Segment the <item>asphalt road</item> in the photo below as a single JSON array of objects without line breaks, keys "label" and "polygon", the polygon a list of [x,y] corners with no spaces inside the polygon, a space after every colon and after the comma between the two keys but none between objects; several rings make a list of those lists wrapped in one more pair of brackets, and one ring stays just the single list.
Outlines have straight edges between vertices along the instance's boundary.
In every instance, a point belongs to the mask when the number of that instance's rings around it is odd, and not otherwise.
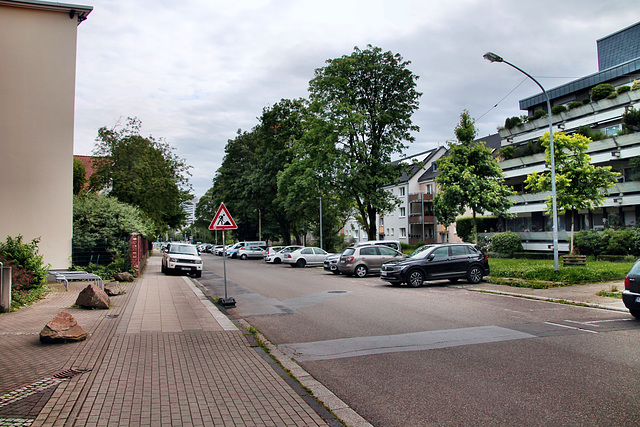
[{"label": "asphalt road", "polygon": [[[259,260],[226,260],[227,293],[237,300],[237,307],[228,310],[231,316],[245,319],[361,415],[376,426],[477,425],[579,425],[583,426],[640,425],[640,322],[623,313],[475,292],[466,288],[465,284],[432,283],[420,288],[392,287],[374,276],[361,279],[333,275],[319,268],[296,269],[281,265],[268,265]],[[204,254],[205,270],[200,281],[216,295],[224,296],[222,258]]]}]

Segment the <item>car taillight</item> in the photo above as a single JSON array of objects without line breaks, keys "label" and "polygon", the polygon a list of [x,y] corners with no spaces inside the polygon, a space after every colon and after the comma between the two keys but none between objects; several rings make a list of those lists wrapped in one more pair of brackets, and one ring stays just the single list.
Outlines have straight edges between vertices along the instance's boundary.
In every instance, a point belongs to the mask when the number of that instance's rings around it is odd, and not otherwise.
[{"label": "car taillight", "polygon": [[348,257],[346,259],[347,262],[352,262],[355,258],[352,256]]},{"label": "car taillight", "polygon": [[625,289],[628,290],[630,289],[630,280],[628,276],[626,276],[624,281]]},{"label": "car taillight", "polygon": [[287,258],[292,258],[291,254],[287,254]]}]

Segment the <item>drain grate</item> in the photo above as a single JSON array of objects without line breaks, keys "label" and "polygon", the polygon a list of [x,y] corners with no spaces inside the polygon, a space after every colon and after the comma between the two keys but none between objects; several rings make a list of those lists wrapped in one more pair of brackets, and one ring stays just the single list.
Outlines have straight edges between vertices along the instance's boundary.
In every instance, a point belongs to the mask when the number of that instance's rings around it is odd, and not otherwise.
[{"label": "drain grate", "polygon": [[68,370],[60,372],[54,375],[53,374],[53,378],[64,379],[68,379],[80,374],[91,371],[91,369],[73,369],[73,368]]},{"label": "drain grate", "polygon": [[110,314],[108,315],[104,316],[107,318],[118,318],[119,314]]},{"label": "drain grate", "polygon": [[328,293],[345,293],[348,291],[340,290],[335,290],[331,291],[326,292]]}]

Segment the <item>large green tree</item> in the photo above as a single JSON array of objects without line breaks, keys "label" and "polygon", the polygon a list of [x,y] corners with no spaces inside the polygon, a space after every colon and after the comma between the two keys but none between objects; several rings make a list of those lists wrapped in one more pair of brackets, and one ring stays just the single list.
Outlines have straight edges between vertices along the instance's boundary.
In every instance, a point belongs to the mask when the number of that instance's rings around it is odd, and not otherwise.
[{"label": "large green tree", "polygon": [[[317,136],[312,139],[315,143],[322,141],[335,146],[335,158],[326,159],[336,161],[335,176],[322,176],[334,181],[354,200],[357,210],[365,223],[370,239],[377,236],[376,224],[378,215],[392,209],[397,202],[393,196],[382,188],[400,177],[403,165],[391,161],[393,155],[402,153],[406,147],[405,143],[415,140],[411,133],[418,130],[410,118],[417,108],[420,94],[416,89],[417,77],[407,68],[410,63],[397,54],[382,51],[379,47],[368,45],[366,49],[355,48],[352,54],[328,60],[327,65],[315,71],[315,77],[310,82],[309,87],[311,104],[310,109],[317,119],[308,123]],[[327,136],[320,136],[323,131]]]},{"label": "large green tree", "polygon": [[157,233],[172,228],[176,228],[184,224],[186,218],[183,203],[193,198],[190,192],[191,187],[188,181],[190,166],[175,154],[169,143],[164,140],[140,136],[141,122],[135,118],[128,118],[125,127],[116,126],[109,128],[103,127],[99,129],[94,153],[97,157],[94,161],[95,172],[90,179],[90,189],[103,191],[120,201],[140,208],[155,224]]},{"label": "large green tree", "polygon": [[[572,211],[571,236],[571,252],[573,253],[574,214],[578,209],[592,209],[603,204],[606,196],[606,190],[615,184],[620,173],[611,171],[611,166],[601,166],[597,167],[591,163],[591,157],[587,152],[591,139],[580,134],[568,135],[562,132],[553,133],[556,186],[556,201],[558,212]],[[526,180],[526,188],[535,192],[552,191],[551,171],[542,173],[535,172],[529,175]],[[550,171],[550,136],[548,132],[540,139],[546,151],[545,161]],[[550,194],[547,199],[547,211],[552,212],[552,198]]]},{"label": "large green tree", "polygon": [[491,155],[491,150],[486,147],[484,142],[476,142],[477,131],[474,120],[470,116],[468,111],[464,110],[461,114],[459,123],[454,130],[457,141],[449,142],[448,153],[437,161],[439,174],[436,178],[438,189],[434,199],[434,209],[439,222],[448,225],[455,221],[457,216],[464,214],[467,208],[472,210],[474,242],[477,243],[477,226],[476,215],[489,212],[497,216],[506,214],[511,204],[509,197],[514,192],[504,184],[504,175],[497,160]]}]

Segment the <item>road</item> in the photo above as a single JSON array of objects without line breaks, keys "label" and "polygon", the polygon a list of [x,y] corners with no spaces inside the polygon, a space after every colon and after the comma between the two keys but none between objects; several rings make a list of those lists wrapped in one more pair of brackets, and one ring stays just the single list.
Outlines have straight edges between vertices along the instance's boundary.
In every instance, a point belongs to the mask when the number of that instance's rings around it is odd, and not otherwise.
[{"label": "road", "polygon": [[[258,260],[226,260],[228,295],[236,298],[237,306],[228,310],[232,317],[245,319],[357,412],[376,426],[473,425],[582,425],[640,425],[640,323],[625,313],[489,294],[473,291],[467,284],[433,283],[420,288],[392,287],[374,276],[361,279],[332,275],[319,268],[296,269],[281,265],[268,265]],[[206,268],[200,282],[216,295],[224,296],[222,258],[203,253]]]}]

